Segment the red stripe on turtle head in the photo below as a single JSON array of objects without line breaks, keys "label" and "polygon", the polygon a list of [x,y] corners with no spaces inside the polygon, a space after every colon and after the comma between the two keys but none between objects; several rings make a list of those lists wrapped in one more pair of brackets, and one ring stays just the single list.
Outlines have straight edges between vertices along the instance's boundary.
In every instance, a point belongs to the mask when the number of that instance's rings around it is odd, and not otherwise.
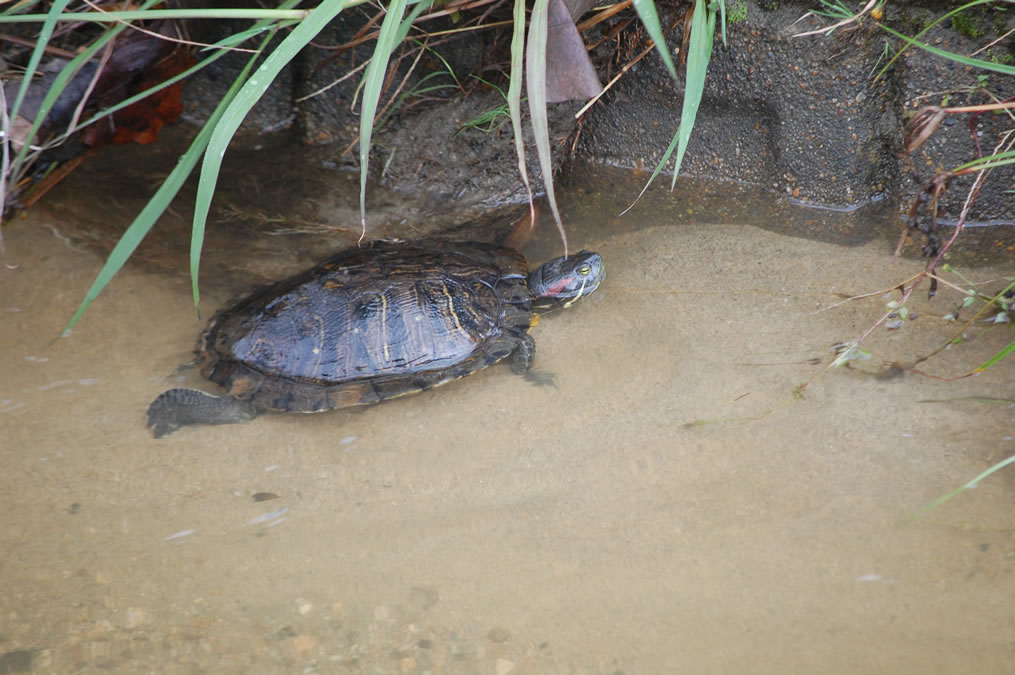
[{"label": "red stripe on turtle head", "polygon": [[553,284],[547,287],[545,290],[544,296],[558,296],[574,279],[573,275],[572,276],[564,277],[558,280]]}]

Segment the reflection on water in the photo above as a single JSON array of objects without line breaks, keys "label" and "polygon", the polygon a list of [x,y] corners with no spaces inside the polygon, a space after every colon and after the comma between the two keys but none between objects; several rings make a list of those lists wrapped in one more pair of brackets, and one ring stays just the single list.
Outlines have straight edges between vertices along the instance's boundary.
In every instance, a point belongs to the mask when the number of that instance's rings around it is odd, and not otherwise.
[{"label": "reflection on water", "polygon": [[[880,296],[834,307],[842,298],[891,288],[921,268],[921,260],[889,264],[890,247],[879,241],[849,248],[722,222],[695,224],[646,208],[618,221],[609,207],[572,211],[572,247],[600,251],[610,274],[598,294],[536,326],[537,367],[555,372],[557,389],[533,387],[501,365],[431,392],[354,412],[264,416],[247,425],[189,428],[156,442],[143,425],[146,405],[171,383],[199,384],[192,370],[179,375],[202,324],[194,317],[187,280],[132,266],[100,298],[68,339],[53,342],[102,262],[51,234],[68,226],[38,211],[4,233],[19,269],[3,271],[0,338],[6,365],[0,396],[0,504],[6,516],[0,529],[0,672],[194,672],[566,673],[767,672],[1005,672],[1011,665],[1015,555],[1012,480],[1003,473],[916,521],[911,513],[1015,450],[1010,408],[962,397],[1011,398],[1011,359],[974,378],[946,381],[982,363],[1011,339],[1005,329],[967,331],[965,341],[919,367],[926,375],[874,378],[884,362],[912,363],[953,337],[956,326],[940,320],[961,298],[951,291],[912,303],[913,319],[899,331],[876,330],[866,344],[874,357],[849,369],[825,370],[834,344],[857,337],[886,310]],[[211,272],[205,316],[237,290]],[[999,268],[967,271],[989,291],[1004,286]],[[552,231],[533,241],[534,259],[551,255]]]}]

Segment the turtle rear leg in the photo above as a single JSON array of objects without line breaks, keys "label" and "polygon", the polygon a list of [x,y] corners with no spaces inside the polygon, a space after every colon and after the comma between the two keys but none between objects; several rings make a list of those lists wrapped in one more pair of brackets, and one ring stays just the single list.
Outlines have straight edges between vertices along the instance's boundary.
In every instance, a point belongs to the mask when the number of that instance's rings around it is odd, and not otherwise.
[{"label": "turtle rear leg", "polygon": [[511,367],[513,372],[523,376],[532,383],[541,386],[552,385],[556,387],[555,379],[552,373],[532,369],[535,357],[535,342],[531,335],[526,333],[520,336],[520,340],[511,357]]},{"label": "turtle rear leg", "polygon": [[192,424],[225,424],[251,421],[257,414],[257,410],[251,402],[229,397],[216,396],[195,389],[175,388],[160,394],[149,406],[147,425],[152,431],[155,438],[161,438],[184,426]]}]

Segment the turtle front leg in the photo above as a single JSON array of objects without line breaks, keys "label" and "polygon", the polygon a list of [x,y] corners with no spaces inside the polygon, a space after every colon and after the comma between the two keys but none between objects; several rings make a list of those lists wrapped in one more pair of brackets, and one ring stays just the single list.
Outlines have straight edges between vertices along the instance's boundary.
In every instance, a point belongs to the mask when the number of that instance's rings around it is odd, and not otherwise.
[{"label": "turtle front leg", "polygon": [[162,393],[154,400],[148,409],[147,424],[155,438],[161,438],[184,426],[192,424],[225,424],[251,421],[257,414],[257,410],[251,402],[229,397],[215,396],[195,389],[175,388]]},{"label": "turtle front leg", "polygon": [[511,357],[511,367],[513,372],[523,376],[532,383],[541,386],[552,385],[556,387],[555,378],[552,373],[534,370],[532,368],[535,357],[535,342],[531,335],[525,333],[520,336],[520,340]]}]

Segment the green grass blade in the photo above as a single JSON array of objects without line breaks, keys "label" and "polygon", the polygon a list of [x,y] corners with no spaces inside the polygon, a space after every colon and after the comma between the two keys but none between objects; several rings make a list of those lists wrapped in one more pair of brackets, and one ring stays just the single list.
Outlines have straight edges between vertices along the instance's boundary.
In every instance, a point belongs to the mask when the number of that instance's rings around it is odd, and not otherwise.
[{"label": "green grass blade", "polygon": [[962,486],[937,499],[921,508],[917,513],[912,516],[912,519],[918,518],[930,510],[951,499],[967,489],[973,488],[980,482],[994,473],[1015,462],[1015,455],[1010,457],[997,463],[973,479]]},{"label": "green grass blade", "polygon": [[549,137],[546,92],[546,53],[549,0],[535,0],[530,18],[526,56],[526,80],[529,110],[546,196],[561,236],[565,256],[569,250],[566,235],[555,198]]},{"label": "green grass blade", "polygon": [[953,172],[961,171],[968,168],[989,169],[1010,164],[1015,162],[1015,151],[1007,151],[988,156],[982,157],[963,164],[953,169]]},{"label": "green grass blade", "polygon": [[[9,111],[9,118],[12,128],[24,99],[53,32],[59,14],[66,7],[70,0],[56,0],[44,21],[34,49],[24,72],[23,78],[13,105]],[[37,132],[48,108],[41,107],[37,114],[34,123],[14,161],[11,171],[12,183],[16,178],[21,164],[35,138]],[[5,141],[9,140],[9,130],[5,129]]]},{"label": "green grass blade", "polygon": [[993,71],[1009,75],[1015,75],[1015,66],[968,57],[938,48],[905,35],[887,26],[879,24],[882,29],[914,46],[946,59],[968,66],[980,69]]},{"label": "green grass blade", "polygon": [[86,310],[120,269],[148,233],[156,221],[166,209],[196,165],[211,135],[212,129],[211,122],[216,119],[214,114],[209,122],[201,131],[148,203],[123,234],[108,257],[105,263],[89,289],[83,301],[64,329],[64,335],[68,334]]},{"label": "green grass blade", "polygon": [[[915,35],[913,39],[917,39],[940,23],[972,7],[983,4],[988,4],[996,2],[996,0],[973,0],[973,1],[957,7],[930,23]],[[875,77],[876,80],[881,78],[895,62],[898,59],[903,55],[912,43],[900,48],[878,73]],[[880,22],[878,24],[881,28],[885,28],[884,24]]]},{"label": "green grass blade", "polygon": [[513,129],[516,153],[520,175],[528,196],[530,211],[530,225],[534,225],[535,213],[533,195],[527,171],[526,157],[522,127],[521,100],[521,86],[523,78],[524,47],[525,37],[525,0],[515,0],[513,11],[513,26],[511,46],[511,62],[510,81],[506,98]]},{"label": "green grass blade", "polygon": [[[68,3],[63,1],[60,12],[51,11],[47,14],[14,14],[0,18],[0,23],[38,23],[55,14],[55,20],[67,22],[118,23],[147,20],[222,19],[235,20],[250,19],[268,21],[293,20],[299,21],[304,19],[311,10],[255,9],[226,8],[222,9],[208,8],[171,9],[147,10],[150,5],[138,10],[87,12],[61,12]],[[367,0],[355,0],[352,4],[361,4]],[[291,7],[293,3],[286,3]]]},{"label": "green grass blade", "polygon": [[1004,358],[1013,351],[1015,351],[1015,342],[1014,340],[983,364],[974,370],[973,373],[979,373],[984,371]]},{"label": "green grass blade", "polygon": [[[0,10],[0,20],[11,15],[15,15],[21,11],[26,11],[30,8],[34,8],[36,5],[40,4],[41,0],[35,0],[25,4],[11,3],[7,3],[8,6],[4,9]],[[59,11],[54,14],[59,14]]]},{"label": "green grass blade", "polygon": [[364,83],[360,124],[360,167],[361,175],[360,204],[361,226],[364,234],[366,230],[366,190],[368,175],[369,154],[375,117],[390,57],[399,42],[398,38],[402,27],[402,20],[408,0],[392,0],[386,11],[372,56],[363,78]]},{"label": "green grass blade", "polygon": [[618,217],[625,215],[628,212],[636,205],[668,162],[679,140],[679,135],[675,134],[666,150],[649,178],[636,198],[628,207],[618,214]]},{"label": "green grass blade", "polygon": [[[44,96],[34,120],[25,138],[22,146],[9,170],[9,177],[12,185],[18,180],[32,144],[50,111],[71,80],[85,64],[90,59],[125,29],[127,25],[118,25],[106,29],[102,34],[65,65],[54,79]],[[19,88],[18,104],[27,89],[25,85]],[[145,7],[156,4],[157,0],[146,0]],[[29,81],[26,76],[25,82]]]},{"label": "green grass blade", "polygon": [[243,84],[225,109],[210,138],[202,167],[196,198],[191,241],[190,261],[194,303],[198,307],[199,299],[198,281],[200,261],[207,218],[225,151],[239,126],[249,111],[261,97],[285,65],[333,19],[344,9],[345,2],[323,3],[315,9],[289,33],[256,70],[253,75],[248,75],[257,56],[252,57],[239,79]]},{"label": "green grass blade", "polygon": [[691,133],[703,93],[706,74],[712,48],[716,17],[716,10],[707,10],[708,0],[696,0],[688,49],[685,89],[680,124],[667,149],[636,199],[618,215],[623,216],[635,206],[668,162],[675,148],[677,153],[671,185],[673,189]]},{"label": "green grass blade", "polygon": [[42,16],[44,20],[33,51],[23,75],[22,84],[16,97],[14,104],[10,109],[10,118],[14,120],[27,93],[28,87],[36,71],[51,37],[60,13],[69,4],[70,0],[55,0],[48,14]]},{"label": "green grass blade", "polygon": [[689,42],[684,99],[682,105],[681,119],[677,134],[679,138],[671,186],[672,191],[681,167],[683,158],[688,144],[703,94],[704,86],[711,54],[715,29],[716,14],[714,10],[707,10],[708,0],[696,0]]},{"label": "green grass blade", "polygon": [[727,46],[727,32],[726,9],[725,0],[718,0],[719,11],[720,13],[719,21],[721,28],[721,38],[724,46]]},{"label": "green grass blade", "polygon": [[654,0],[633,0],[633,5],[636,12],[650,37],[654,42],[658,53],[675,81],[679,80],[677,72],[668,48],[667,48]]},{"label": "green grass blade", "polygon": [[[83,301],[64,329],[64,334],[69,333],[88,307],[108,284],[148,233],[179,191],[188,177],[196,166],[208,144],[217,123],[245,80],[241,77],[234,82],[199,133],[155,194],[122,235],[89,289]],[[265,47],[270,36],[266,36],[260,47]]]},{"label": "green grass blade", "polygon": [[[162,82],[96,113],[78,124],[53,141],[54,145],[69,136],[97,121],[150,96],[194,74],[230,52],[228,49],[218,49],[207,57],[184,71]],[[210,49],[239,43],[238,36],[242,35],[244,40],[254,36],[266,30],[269,26],[265,26],[256,30],[244,31],[240,34],[229,36],[205,49]]]}]

